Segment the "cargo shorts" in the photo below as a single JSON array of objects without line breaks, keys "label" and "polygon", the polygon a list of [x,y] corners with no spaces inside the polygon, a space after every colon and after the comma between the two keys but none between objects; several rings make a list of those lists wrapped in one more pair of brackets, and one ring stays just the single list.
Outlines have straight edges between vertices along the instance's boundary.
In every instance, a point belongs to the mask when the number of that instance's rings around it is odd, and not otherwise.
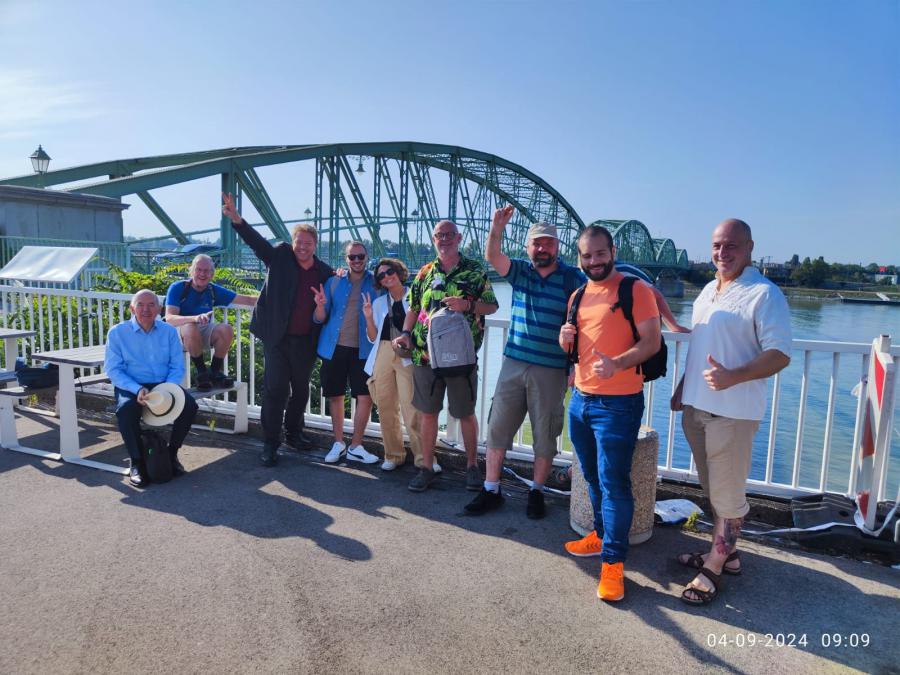
[{"label": "cargo shorts", "polygon": [[563,427],[564,415],[564,402],[567,384],[567,375],[565,369],[547,367],[504,357],[501,369],[495,389],[488,421],[487,447],[508,450],[512,447],[513,441],[527,414],[531,423],[533,439],[533,451],[536,457],[553,458],[557,453],[557,442]]}]

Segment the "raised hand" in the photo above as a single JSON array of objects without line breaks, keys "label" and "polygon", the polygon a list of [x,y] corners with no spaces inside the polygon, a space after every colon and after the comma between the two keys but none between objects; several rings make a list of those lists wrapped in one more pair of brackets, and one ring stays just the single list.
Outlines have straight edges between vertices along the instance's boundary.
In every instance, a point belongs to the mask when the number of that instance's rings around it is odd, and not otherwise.
[{"label": "raised hand", "polygon": [[227,194],[223,192],[222,194],[223,202],[223,214],[231,220],[235,224],[241,223],[242,219],[236,208],[233,194]]},{"label": "raised hand", "polygon": [[611,377],[616,373],[618,369],[612,358],[594,349],[593,348],[593,353],[595,360],[591,367],[595,375],[602,379],[607,379]]},{"label": "raised hand", "polygon": [[706,382],[710,389],[717,391],[726,389],[737,383],[734,377],[734,373],[719,363],[708,353],[707,361],[711,367],[703,371],[703,375]]},{"label": "raised hand", "polygon": [[310,289],[314,295],[314,301],[317,307],[325,308],[327,302],[323,286],[324,285],[320,284],[317,290],[315,286],[311,286]]},{"label": "raised hand", "polygon": [[364,315],[366,319],[371,319],[373,313],[370,294],[368,293],[362,293],[362,310]]},{"label": "raised hand", "polygon": [[492,227],[504,228],[507,226],[515,212],[515,207],[511,205],[507,205],[496,210],[493,215],[492,222]]}]

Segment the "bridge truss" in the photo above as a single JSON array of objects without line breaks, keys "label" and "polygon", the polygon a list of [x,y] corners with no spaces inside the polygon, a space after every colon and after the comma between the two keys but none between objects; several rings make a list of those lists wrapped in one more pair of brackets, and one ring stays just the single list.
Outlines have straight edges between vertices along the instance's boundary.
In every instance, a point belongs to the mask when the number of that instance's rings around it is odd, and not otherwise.
[{"label": "bridge truss", "polygon": [[[222,190],[236,195],[240,210],[249,203],[276,239],[290,241],[290,225],[299,222],[313,223],[319,232],[319,255],[330,262],[341,264],[341,243],[354,239],[368,242],[371,256],[394,255],[414,268],[433,258],[432,227],[443,218],[460,224],[465,252],[482,258],[494,209],[511,203],[517,212],[504,234],[504,250],[515,256],[523,255],[529,224],[543,220],[558,225],[562,256],[571,263],[577,260],[576,239],[585,224],[569,203],[545,181],[523,167],[494,155],[456,146],[409,142],[387,142],[318,145],[252,146],[110,161],[0,180],[1,184],[61,189],[116,198],[136,195],[176,241],[187,244],[189,236],[170,216],[159,201],[159,189],[219,176]],[[641,221],[600,220],[613,234],[620,259],[654,271],[688,269],[687,254],[669,239],[653,239]],[[287,199],[276,205],[258,170],[268,167],[308,162],[313,170],[312,208],[289,219],[282,216]],[[220,218],[219,229],[225,264],[240,265],[241,244],[226,218]],[[300,209],[294,202],[286,208]]]}]

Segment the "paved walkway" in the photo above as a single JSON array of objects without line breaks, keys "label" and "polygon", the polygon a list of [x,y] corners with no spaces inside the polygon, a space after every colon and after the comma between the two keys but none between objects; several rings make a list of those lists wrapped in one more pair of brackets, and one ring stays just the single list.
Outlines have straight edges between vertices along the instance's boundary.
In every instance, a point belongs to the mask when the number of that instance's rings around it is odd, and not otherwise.
[{"label": "paved walkway", "polygon": [[[112,474],[0,450],[0,673],[110,672],[471,673],[669,673],[714,672],[749,673],[898,672],[900,571],[859,562],[747,544],[742,577],[728,577],[725,595],[710,608],[690,608],[677,599],[681,587],[692,575],[672,561],[673,553],[703,547],[696,536],[660,527],[649,542],[633,549],[626,570],[626,599],[610,606],[595,598],[598,559],[574,560],[561,551],[570,536],[566,502],[552,502],[546,520],[527,521],[523,492],[514,490],[504,510],[476,519],[459,515],[469,497],[459,476],[445,475],[434,489],[418,496],[405,489],[411,473],[382,474],[377,468],[322,465],[323,452],[285,454],[275,470],[259,466],[256,440],[203,433],[190,435],[183,457],[189,475],[140,492]],[[81,434],[110,461],[120,461],[124,453],[112,425],[91,422]],[[54,420],[36,416],[19,422],[29,445],[50,448],[56,441]],[[839,633],[847,645],[853,632],[868,634],[868,646],[822,646],[823,633]],[[767,633],[807,640],[804,646],[782,647],[762,636]]]}]

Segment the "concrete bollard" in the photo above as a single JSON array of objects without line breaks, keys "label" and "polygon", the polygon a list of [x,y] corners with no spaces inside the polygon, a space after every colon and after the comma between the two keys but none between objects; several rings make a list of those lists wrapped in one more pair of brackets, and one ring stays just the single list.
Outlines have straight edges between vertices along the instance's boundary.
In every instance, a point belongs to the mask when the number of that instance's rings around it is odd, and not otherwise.
[{"label": "concrete bollard", "polygon": [[[659,443],[659,438],[656,430],[642,425],[636,444],[631,471],[632,489],[635,503],[633,519],[628,541],[633,545],[643,543],[651,538],[654,521]],[[573,466],[570,505],[570,526],[583,537],[594,529],[593,520],[593,511],[586,484],[576,455]]]}]

